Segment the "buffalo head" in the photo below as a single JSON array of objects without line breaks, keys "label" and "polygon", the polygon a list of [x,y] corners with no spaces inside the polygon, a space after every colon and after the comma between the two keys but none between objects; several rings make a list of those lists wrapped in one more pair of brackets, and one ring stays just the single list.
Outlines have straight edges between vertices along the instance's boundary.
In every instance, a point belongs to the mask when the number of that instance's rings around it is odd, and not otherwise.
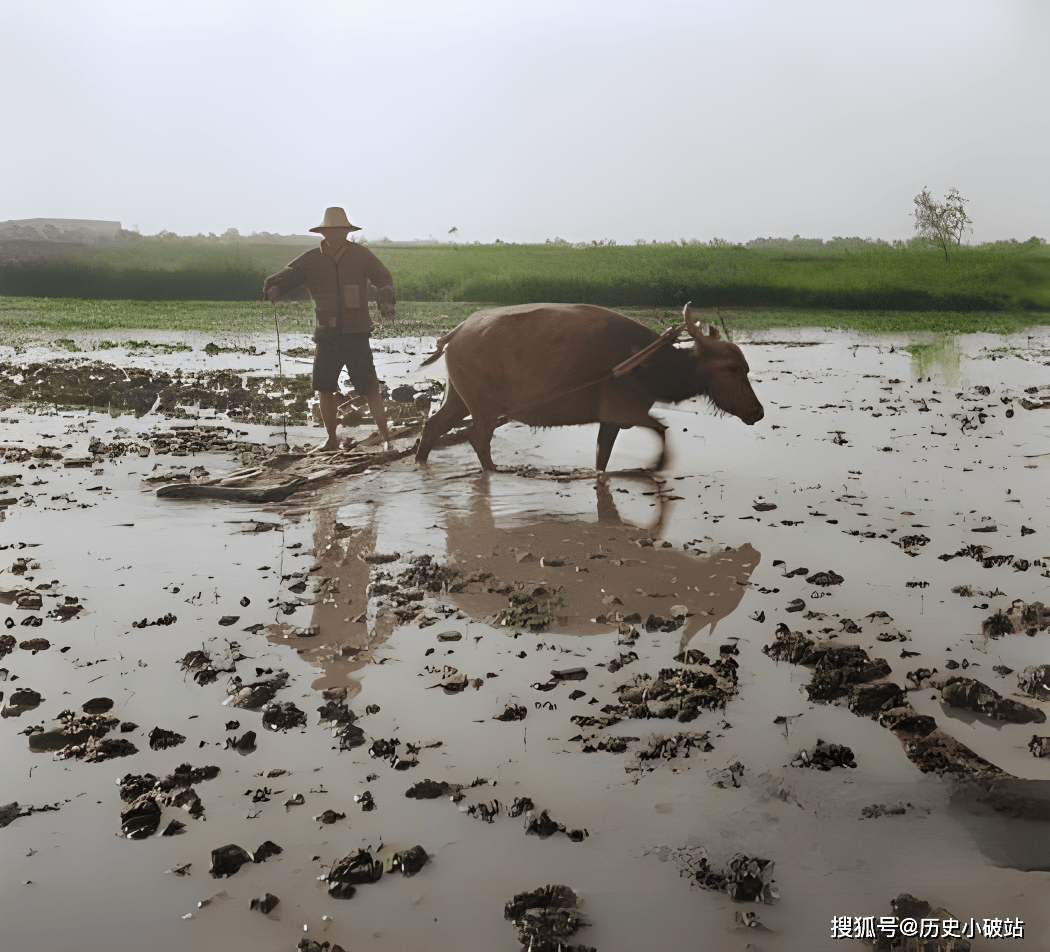
[{"label": "buffalo head", "polygon": [[692,353],[701,395],[707,396],[720,411],[734,415],[750,426],[763,419],[764,410],[748,378],[749,366],[739,347],[732,342],[721,340],[717,329],[710,324],[701,329],[692,319],[690,302],[684,306],[683,315],[687,331],[694,341]]}]

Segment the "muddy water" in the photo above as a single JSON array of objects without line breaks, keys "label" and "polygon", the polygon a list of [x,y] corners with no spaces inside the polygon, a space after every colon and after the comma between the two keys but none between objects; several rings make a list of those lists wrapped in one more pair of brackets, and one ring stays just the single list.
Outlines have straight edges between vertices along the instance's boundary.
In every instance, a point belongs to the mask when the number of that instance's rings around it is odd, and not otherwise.
[{"label": "muddy water", "polygon": [[[887,660],[901,687],[909,670],[967,661],[965,673],[1046,711],[991,668],[1050,663],[1047,633],[984,638],[980,623],[1015,599],[1046,600],[1050,548],[1045,487],[1050,415],[1019,403],[1050,400],[1050,373],[1045,336],[942,341],[773,332],[745,348],[767,418],[752,429],[691,404],[656,411],[669,425],[670,464],[659,475],[631,472],[656,457],[650,433],[621,433],[605,487],[572,471],[593,463],[594,428],[540,432],[505,426],[492,443],[497,464],[561,470],[558,476],[481,475],[469,445],[438,446],[423,472],[405,462],[265,508],[236,503],[159,500],[142,479],[159,462],[226,471],[239,467],[229,455],[123,457],[85,469],[63,469],[60,461],[0,464],[0,475],[19,475],[0,529],[2,557],[35,559],[24,580],[85,605],[78,617],[2,631],[52,642],[36,654],[17,648],[0,663],[19,679],[0,689],[33,688],[45,697],[39,708],[2,720],[0,801],[61,809],[19,818],[1,832],[5,943],[75,950],[149,946],[160,950],[292,948],[303,934],[351,948],[517,948],[502,905],[517,892],[555,882],[573,886],[592,924],[575,939],[602,950],[681,947],[798,950],[841,947],[829,937],[831,916],[889,916],[889,898],[908,891],[963,918],[1023,918],[1027,941],[976,940],[974,948],[1040,948],[1049,930],[1045,821],[1012,819],[957,795],[948,781],[918,771],[890,731],[837,705],[810,704],[802,687],[811,674],[761,654],[779,622],[821,638],[829,633]],[[604,730],[573,723],[619,701],[614,688],[642,671],[655,676],[686,644],[716,658],[721,644],[738,646],[739,692],[723,711],[707,711],[691,722],[624,720]],[[399,625],[368,586],[382,570],[394,576],[424,552],[465,576],[487,572],[519,592],[543,586],[558,599],[550,631],[517,634],[493,618],[508,602],[479,583],[426,602],[433,625]],[[181,763],[219,765],[220,777],[197,785],[205,820],[163,808],[188,824],[182,836],[121,839],[116,779],[129,772],[165,775]],[[240,644],[239,675],[251,682],[257,668],[287,669],[291,684],[277,695],[308,713],[308,727],[278,734],[263,729],[259,713],[223,706],[227,676],[202,688],[175,663],[191,649],[223,647],[227,638]],[[107,696],[139,753],[93,764],[32,752],[21,730]],[[1050,781],[1050,761],[1032,758],[1026,744],[1046,726],[1005,724],[946,708],[930,688],[909,691],[909,702],[974,751],[1017,778]],[[768,932],[738,928],[729,898],[692,887],[681,871],[704,850],[718,868],[735,852],[775,860],[780,904],[754,907]],[[4,446],[56,446],[67,456],[85,456],[90,437],[123,425],[131,438],[163,419],[3,411]],[[381,855],[420,843],[432,862],[411,880],[389,874],[345,903],[328,897],[319,875],[354,848],[384,846]],[[358,749],[343,751],[316,719],[323,689],[344,686],[366,736],[419,744],[418,765],[402,772]],[[522,818],[482,822],[459,808],[523,796],[586,839],[525,836]],[[208,877],[209,850],[232,842],[252,850],[271,839],[285,852],[222,881]],[[691,614],[676,632],[645,631],[628,647],[607,613],[668,616],[680,604]],[[825,773],[788,766],[819,739],[852,747],[859,766]],[[650,737],[705,733],[714,749],[667,761],[638,761]],[[484,778],[461,802],[407,800],[405,790],[424,778],[465,784]],[[1015,561],[988,570],[972,558],[937,559],[975,541]],[[413,379],[418,355],[377,354],[384,380]],[[625,753],[582,752],[589,735],[634,737]],[[157,725],[188,737],[180,747],[151,752],[146,735]],[[439,686],[444,665],[482,682],[452,695]],[[268,891],[282,899],[269,918],[248,909],[249,900]],[[252,728],[258,748],[243,757],[224,742]],[[552,671],[579,666],[588,676],[544,690]],[[282,432],[245,423],[245,440],[280,443]],[[863,807],[901,802],[905,815],[863,819]],[[231,368],[269,372],[258,357],[221,354]],[[806,575],[832,569],[845,580],[832,588],[806,584]],[[493,721],[510,703],[527,708],[524,721]],[[400,554],[399,560],[371,567],[360,554]],[[290,427],[290,443],[316,438],[318,429]],[[352,798],[368,789],[378,808],[366,814]],[[639,657],[612,674],[605,665],[632,650]],[[892,543],[904,535],[930,539],[905,551]],[[347,815],[331,826],[312,819],[328,809]],[[16,622],[51,608],[37,613],[0,604]],[[739,788],[720,771],[744,764]],[[171,612],[175,624],[133,629]],[[231,897],[198,909],[197,903],[224,890]],[[962,598],[950,590],[965,583],[978,593]],[[907,641],[877,641],[891,627]],[[1001,360],[981,348],[1013,347]],[[187,877],[164,873],[191,862]]]}]

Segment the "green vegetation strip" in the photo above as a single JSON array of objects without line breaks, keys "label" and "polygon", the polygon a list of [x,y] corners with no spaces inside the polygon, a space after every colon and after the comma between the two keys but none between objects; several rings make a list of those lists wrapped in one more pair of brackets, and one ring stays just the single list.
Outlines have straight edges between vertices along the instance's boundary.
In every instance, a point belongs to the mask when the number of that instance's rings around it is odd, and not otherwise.
[{"label": "green vegetation strip", "polygon": [[[946,262],[941,251],[924,241],[890,243],[857,239],[835,239],[826,243],[799,239],[746,246],[688,241],[619,246],[601,242],[575,246],[561,240],[542,245],[439,245],[408,247],[379,244],[368,245],[392,271],[399,300],[438,303],[478,301],[506,304],[546,301],[585,302],[614,307],[680,307],[688,299],[698,307],[733,304],[751,307],[844,311],[982,312],[1050,311],[1050,247],[1037,240],[956,247]],[[247,313],[261,297],[262,279],[305,250],[297,247],[158,235],[115,246],[54,246],[24,250],[19,261],[0,265],[0,296],[175,301],[196,306],[202,301],[226,301]]]}]

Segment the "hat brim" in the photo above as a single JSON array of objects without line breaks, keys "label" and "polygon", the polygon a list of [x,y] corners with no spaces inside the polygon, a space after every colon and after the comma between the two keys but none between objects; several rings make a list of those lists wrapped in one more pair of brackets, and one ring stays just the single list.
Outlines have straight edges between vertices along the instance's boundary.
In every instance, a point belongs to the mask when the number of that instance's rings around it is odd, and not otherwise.
[{"label": "hat brim", "polygon": [[323,232],[324,229],[331,228],[345,228],[352,233],[361,230],[361,227],[352,225],[319,225],[309,229],[310,232],[319,233]]}]

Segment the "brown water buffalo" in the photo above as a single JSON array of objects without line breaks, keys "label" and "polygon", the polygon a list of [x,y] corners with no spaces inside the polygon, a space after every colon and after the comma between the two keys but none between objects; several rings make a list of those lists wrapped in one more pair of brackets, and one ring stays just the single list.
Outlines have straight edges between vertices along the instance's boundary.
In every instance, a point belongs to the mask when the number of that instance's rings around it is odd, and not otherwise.
[{"label": "brown water buffalo", "polygon": [[665,426],[648,413],[655,401],[676,403],[698,395],[708,398],[719,411],[735,415],[750,426],[763,418],[764,411],[748,379],[749,367],[739,347],[721,339],[712,325],[704,335],[692,320],[689,305],[684,308],[685,327],[695,344],[690,349],[678,349],[669,343],[654,351],[641,365],[617,377],[612,369],[658,340],[658,334],[639,322],[609,309],[585,304],[527,304],[479,311],[438,340],[437,351],[423,365],[445,355],[449,380],[443,404],[425,424],[415,459],[424,464],[437,439],[470,416],[467,435],[484,469],[495,470],[489,449],[494,428],[511,419],[537,428],[599,422],[596,468],[604,472],[619,430],[636,426],[649,427],[663,437]]}]

